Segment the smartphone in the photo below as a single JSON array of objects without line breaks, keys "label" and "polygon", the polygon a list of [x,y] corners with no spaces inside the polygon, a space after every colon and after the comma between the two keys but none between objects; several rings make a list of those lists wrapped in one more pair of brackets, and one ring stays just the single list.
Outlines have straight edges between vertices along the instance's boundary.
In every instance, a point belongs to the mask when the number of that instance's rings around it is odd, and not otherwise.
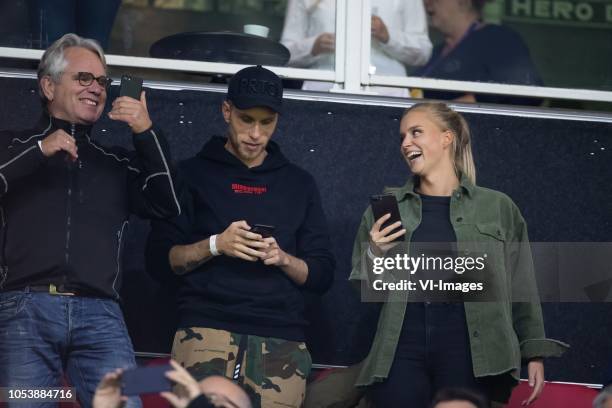
[{"label": "smartphone", "polygon": [[128,396],[133,396],[142,394],[157,393],[171,390],[172,383],[165,375],[166,372],[174,370],[170,364],[143,367],[139,367],[125,371],[122,375],[121,381],[122,383],[122,394]]},{"label": "smartphone", "polygon": [[140,101],[140,97],[142,89],[143,79],[138,77],[134,77],[129,75],[122,75],[121,80],[120,91],[119,96],[127,96],[135,99]]},{"label": "smartphone", "polygon": [[250,231],[261,235],[263,239],[264,238],[272,237],[275,230],[275,226],[260,224],[255,224],[251,229]]},{"label": "smartphone", "polygon": [[[374,220],[377,220],[386,214],[390,213],[391,215],[389,219],[382,224],[381,229],[382,229],[398,221],[402,222],[396,198],[391,194],[385,194],[383,195],[375,195],[370,197],[371,208],[374,216]],[[405,241],[405,234],[395,238],[392,242]],[[403,227],[400,226],[391,232],[395,232]]]}]

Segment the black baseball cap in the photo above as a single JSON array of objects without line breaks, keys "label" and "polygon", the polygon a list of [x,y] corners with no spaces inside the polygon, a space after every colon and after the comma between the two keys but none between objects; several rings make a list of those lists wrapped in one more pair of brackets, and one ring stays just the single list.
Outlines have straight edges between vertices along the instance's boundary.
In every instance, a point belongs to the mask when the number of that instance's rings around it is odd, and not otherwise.
[{"label": "black baseball cap", "polygon": [[256,107],[267,107],[280,114],[282,107],[283,88],[281,79],[273,72],[259,65],[245,68],[237,72],[231,79],[228,87],[227,100],[231,101],[233,105],[240,109],[248,109]]}]

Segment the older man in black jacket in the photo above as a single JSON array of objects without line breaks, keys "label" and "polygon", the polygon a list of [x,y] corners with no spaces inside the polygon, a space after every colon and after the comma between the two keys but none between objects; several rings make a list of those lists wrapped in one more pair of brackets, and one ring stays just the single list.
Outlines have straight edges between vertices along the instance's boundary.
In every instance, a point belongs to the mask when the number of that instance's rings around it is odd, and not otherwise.
[{"label": "older man in black jacket", "polygon": [[104,147],[91,139],[91,127],[103,113],[109,83],[103,51],[96,42],[69,33],[52,45],[43,55],[38,72],[40,91],[45,107],[43,116],[31,131],[0,132],[0,387],[27,389],[59,386],[64,370],[75,388],[81,406],[89,406],[97,384],[105,373],[117,368],[135,365],[133,350],[117,300],[121,276],[121,251],[130,213],[149,218],[162,218],[181,214],[170,173],[168,149],[160,131],[152,125],[147,109],[144,92],[139,100],[127,97],[117,98],[113,103],[109,118],[127,123],[132,128],[135,151]]}]

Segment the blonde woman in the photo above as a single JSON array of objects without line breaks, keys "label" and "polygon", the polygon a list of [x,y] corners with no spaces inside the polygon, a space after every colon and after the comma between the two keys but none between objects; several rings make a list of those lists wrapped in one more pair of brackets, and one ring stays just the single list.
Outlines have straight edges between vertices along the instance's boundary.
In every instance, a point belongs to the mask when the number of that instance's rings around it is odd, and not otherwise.
[{"label": "blonde woman", "polygon": [[[506,194],[477,186],[468,125],[462,116],[442,103],[420,103],[405,111],[400,126],[401,152],[413,175],[403,187],[386,190],[397,198],[402,221],[382,229],[388,215],[374,221],[371,209],[367,209],[361,221],[353,250],[353,268],[350,279],[358,282],[369,279],[373,259],[384,256],[394,238],[404,235],[409,253],[417,242],[434,242],[459,248],[465,243],[481,242],[490,243],[503,250],[489,266],[500,291],[493,302],[410,302],[406,292],[390,292],[381,310],[376,334],[370,353],[364,362],[356,386],[369,386],[370,396],[377,407],[406,406],[407,400],[413,408],[427,407],[436,391],[449,387],[462,387],[485,393],[491,401],[506,403],[519,377],[522,362],[527,364],[530,386],[534,389],[525,404],[531,403],[540,395],[544,382],[543,358],[563,354],[566,344],[545,338],[541,309],[538,301],[529,246],[528,241],[526,224],[517,207]],[[520,278],[524,288],[533,289],[532,302],[512,302],[514,280]]]}]

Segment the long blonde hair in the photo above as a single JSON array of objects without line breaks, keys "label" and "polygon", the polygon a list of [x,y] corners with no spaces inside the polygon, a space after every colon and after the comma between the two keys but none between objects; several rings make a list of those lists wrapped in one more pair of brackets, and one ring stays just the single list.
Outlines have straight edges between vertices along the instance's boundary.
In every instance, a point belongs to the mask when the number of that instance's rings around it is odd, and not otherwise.
[{"label": "long blonde hair", "polygon": [[437,102],[425,102],[413,105],[404,112],[403,117],[414,110],[425,111],[430,114],[433,120],[439,127],[442,131],[449,130],[454,134],[452,145],[452,158],[456,175],[460,178],[463,173],[472,183],[476,184],[476,171],[471,147],[469,126],[462,115],[448,107],[445,103]]}]

